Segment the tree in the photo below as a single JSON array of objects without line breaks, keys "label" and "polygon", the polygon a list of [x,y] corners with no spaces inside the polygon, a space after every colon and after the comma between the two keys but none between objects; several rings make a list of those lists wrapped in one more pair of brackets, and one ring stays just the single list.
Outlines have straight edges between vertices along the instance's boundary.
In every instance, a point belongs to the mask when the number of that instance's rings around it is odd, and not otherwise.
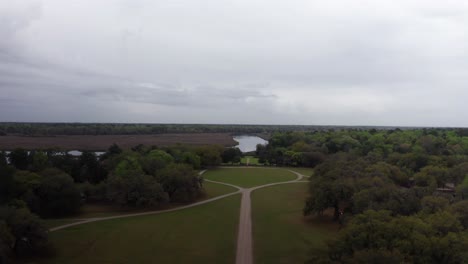
[{"label": "tree", "polygon": [[464,200],[468,199],[468,174],[459,186],[458,185],[456,191],[458,196],[462,199]]},{"label": "tree", "polygon": [[0,166],[6,166],[8,164],[7,161],[7,155],[4,151],[0,151]]},{"label": "tree", "polygon": [[131,174],[143,174],[143,169],[138,159],[138,157],[139,156],[130,154],[122,157],[121,161],[118,163],[113,171],[113,174],[116,175],[121,176],[125,176]]},{"label": "tree", "polygon": [[10,152],[9,156],[11,164],[18,169],[22,170],[26,170],[28,167],[29,162],[28,153],[26,150],[19,148],[17,148]]},{"label": "tree", "polygon": [[149,152],[146,156],[142,158],[142,167],[146,174],[153,175],[157,175],[158,171],[162,170],[163,169],[170,164],[174,163],[174,158],[169,154],[165,151],[156,149]]},{"label": "tree", "polygon": [[448,175],[449,173],[449,178],[452,182],[457,184],[462,182],[468,175],[468,162],[463,162],[465,163],[458,164],[449,170]]},{"label": "tree", "polygon": [[437,185],[437,186],[442,187],[448,182],[448,175],[447,170],[446,168],[442,168],[438,166],[426,166],[420,170],[420,172],[415,175],[415,180],[418,178],[422,179],[423,177],[426,179],[434,179],[430,181],[435,181]]},{"label": "tree", "polygon": [[191,165],[193,168],[194,169],[200,169],[201,165],[201,161],[200,157],[196,154],[192,152],[187,151],[182,154],[182,160],[181,160],[183,163]]},{"label": "tree", "polygon": [[325,161],[325,155],[320,152],[303,152],[301,155],[299,164],[303,166],[310,167],[314,167],[320,164]]},{"label": "tree", "polygon": [[122,153],[122,149],[115,143],[111,145],[106,153],[110,156],[117,155],[121,154]]},{"label": "tree", "polygon": [[241,156],[242,156],[242,152],[238,149],[240,148],[226,148],[221,155],[223,163],[236,163],[240,162]]},{"label": "tree", "polygon": [[365,173],[364,171],[366,163],[361,160],[341,160],[349,157],[345,156],[343,158],[331,159],[316,167],[314,173],[314,177],[310,178],[309,191],[309,197],[307,198],[305,207],[303,212],[306,215],[313,213],[320,213],[330,207],[334,209],[334,220],[339,220],[340,215],[351,208],[352,204],[352,197],[357,189],[356,180],[362,177]]},{"label": "tree", "polygon": [[37,191],[37,195],[40,201],[40,215],[46,217],[52,217],[68,215],[77,212],[81,205],[81,195],[71,176],[57,169],[48,169],[40,173],[42,174],[42,179]]},{"label": "tree", "polygon": [[266,146],[261,144],[258,144],[256,147],[256,157],[257,155],[259,159],[259,163],[266,163],[268,156],[268,147],[269,145]]},{"label": "tree", "polygon": [[[422,217],[408,216],[392,217],[390,211],[379,211],[369,210],[355,216],[340,233],[338,237],[329,243],[328,252],[329,261],[334,261],[342,263],[360,263],[361,260],[365,263],[383,263],[394,260],[404,259],[405,263],[464,263],[467,257],[465,250],[468,245],[467,235],[461,232],[461,226],[455,217],[444,211]],[[381,262],[375,262],[378,252],[382,255]]]},{"label": "tree", "polygon": [[429,214],[431,214],[442,211],[447,208],[449,204],[449,200],[443,197],[437,196],[425,196],[421,201],[422,208],[422,212]]},{"label": "tree", "polygon": [[465,229],[466,231],[468,228],[468,200],[463,200],[465,201],[460,201],[451,205],[450,207],[450,211],[455,215]]},{"label": "tree", "polygon": [[86,182],[78,185],[81,194],[83,195],[86,202],[102,202],[107,201],[106,198],[106,190],[107,186],[105,182],[101,182],[97,184],[92,184],[88,182]]},{"label": "tree", "polygon": [[13,177],[15,170],[13,167],[6,165],[0,165],[0,205],[4,204],[13,198],[15,190],[14,189],[14,182]]},{"label": "tree", "polygon": [[4,234],[0,237],[7,245],[11,251],[15,253],[16,256],[27,256],[41,253],[48,244],[47,229],[41,224],[40,220],[37,216],[30,213],[28,209],[24,208],[18,209],[10,207],[0,207],[0,232]]},{"label": "tree", "polygon": [[40,200],[37,195],[38,189],[41,185],[42,177],[34,172],[24,171],[17,171],[14,175],[15,193],[15,198],[23,200],[27,205],[30,210],[35,213],[40,213]]},{"label": "tree", "polygon": [[401,186],[408,186],[409,182],[409,178],[406,174],[401,171],[401,169],[396,166],[381,161],[366,168],[366,174],[371,177],[377,177],[385,179],[387,178],[392,180],[395,184],[397,184]]},{"label": "tree", "polygon": [[205,146],[197,148],[196,153],[200,156],[201,162],[201,166],[204,167],[216,166],[220,165],[222,160],[221,158],[221,154],[223,150],[223,147],[214,145],[210,146]]},{"label": "tree", "polygon": [[149,175],[145,175],[137,171],[131,170],[126,173],[111,174],[107,181],[107,196],[110,201],[117,203],[122,206],[143,207],[156,207],[169,201],[169,197],[160,184],[156,180],[155,178]]},{"label": "tree", "polygon": [[32,159],[31,170],[35,172],[37,172],[45,169],[48,165],[48,158],[46,153],[41,151],[38,151],[33,154]]},{"label": "tree", "polygon": [[11,250],[13,247],[15,240],[15,238],[4,220],[0,220],[0,263],[8,263],[7,261],[11,254]]},{"label": "tree", "polygon": [[361,250],[354,252],[354,254],[351,258],[346,260],[346,263],[355,264],[367,263],[368,264],[385,264],[404,263],[405,259],[403,255],[397,250],[393,250],[393,251],[385,249],[372,249],[368,250]]},{"label": "tree", "polygon": [[163,170],[158,178],[159,178],[164,190],[168,193],[171,202],[189,202],[193,201],[202,195],[203,191],[201,184],[203,180],[198,175],[191,167],[184,164],[173,164]]}]

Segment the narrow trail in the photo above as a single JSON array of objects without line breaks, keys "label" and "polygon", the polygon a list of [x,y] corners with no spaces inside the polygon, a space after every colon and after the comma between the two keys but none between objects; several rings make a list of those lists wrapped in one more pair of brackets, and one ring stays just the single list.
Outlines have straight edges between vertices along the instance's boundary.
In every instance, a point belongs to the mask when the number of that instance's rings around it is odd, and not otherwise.
[{"label": "narrow trail", "polygon": [[238,232],[237,248],[236,255],[236,264],[249,264],[253,263],[253,259],[252,234],[251,209],[251,201],[250,197],[251,189],[245,189],[241,192],[242,194],[239,223]]},{"label": "narrow trail", "polygon": [[[158,214],[180,210],[204,204],[240,193],[242,194],[239,220],[237,246],[236,253],[236,264],[253,264],[252,214],[251,209],[251,193],[256,190],[267,187],[284,184],[299,183],[304,183],[309,181],[303,180],[305,176],[300,173],[290,170],[286,170],[298,176],[295,179],[290,181],[270,183],[250,188],[245,188],[235,185],[227,183],[209,180],[205,179],[205,181],[230,186],[236,188],[237,191],[198,202],[183,206],[171,209],[121,215],[84,219],[78,222],[62,225],[49,229],[50,232],[88,223],[107,220],[116,219],[139,216]],[[207,170],[203,170],[198,174],[201,175]],[[254,169],[257,167],[244,167]]]}]

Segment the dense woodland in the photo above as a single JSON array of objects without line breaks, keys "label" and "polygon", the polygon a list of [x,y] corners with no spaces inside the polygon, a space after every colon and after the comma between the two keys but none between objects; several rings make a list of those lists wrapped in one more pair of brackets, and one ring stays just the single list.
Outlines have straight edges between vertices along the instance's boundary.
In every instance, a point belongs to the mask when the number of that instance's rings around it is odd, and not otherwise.
[{"label": "dense woodland", "polygon": [[263,161],[273,164],[292,166],[298,165],[315,167],[313,177],[310,178],[309,195],[304,208],[304,215],[320,215],[332,210],[333,220],[338,222],[343,226],[337,238],[328,242],[328,249],[313,248],[310,263],[468,263],[468,159],[468,136],[460,130],[428,129],[402,131],[398,129],[385,131],[369,130],[352,130],[328,132],[302,133],[296,132],[274,134],[266,147],[258,146],[257,153]]},{"label": "dense woodland", "polygon": [[83,152],[80,157],[71,156],[65,152],[47,151],[28,151],[21,149],[16,149],[7,155],[0,153],[0,264],[8,259],[34,255],[45,255],[53,253],[53,246],[47,240],[47,230],[41,222],[41,218],[52,218],[76,215],[85,203],[98,203],[113,204],[128,208],[138,208],[157,209],[172,203],[178,204],[192,202],[204,196],[203,178],[198,175],[198,169],[220,165],[223,161],[232,162],[240,159],[240,150],[213,145],[197,147],[178,146],[169,148],[146,147],[141,145],[124,151],[114,144],[99,158],[92,152]]}]

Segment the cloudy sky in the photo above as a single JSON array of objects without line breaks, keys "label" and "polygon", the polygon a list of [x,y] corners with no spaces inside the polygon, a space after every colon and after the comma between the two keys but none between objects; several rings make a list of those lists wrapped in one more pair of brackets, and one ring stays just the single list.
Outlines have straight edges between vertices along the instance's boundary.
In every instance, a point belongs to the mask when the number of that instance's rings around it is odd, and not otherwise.
[{"label": "cloudy sky", "polygon": [[0,0],[0,121],[93,122],[197,123],[360,125],[437,126],[468,126],[468,1],[412,0],[366,1],[352,0],[294,0],[282,1],[260,0],[98,0]]}]

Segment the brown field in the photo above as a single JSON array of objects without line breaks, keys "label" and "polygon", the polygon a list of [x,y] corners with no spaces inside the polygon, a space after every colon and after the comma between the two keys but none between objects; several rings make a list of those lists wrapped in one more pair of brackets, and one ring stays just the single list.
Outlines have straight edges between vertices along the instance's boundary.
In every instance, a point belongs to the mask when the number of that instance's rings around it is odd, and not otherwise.
[{"label": "brown field", "polygon": [[111,144],[115,143],[125,150],[140,144],[150,146],[170,146],[179,143],[189,145],[204,145],[217,144],[225,146],[233,146],[237,144],[229,133],[195,133],[193,134],[168,134],[146,135],[88,135],[68,136],[64,135],[41,137],[15,136],[0,136],[0,150],[11,150],[16,148],[33,149],[41,149],[56,148],[64,150],[85,150],[100,151],[108,149]]}]

